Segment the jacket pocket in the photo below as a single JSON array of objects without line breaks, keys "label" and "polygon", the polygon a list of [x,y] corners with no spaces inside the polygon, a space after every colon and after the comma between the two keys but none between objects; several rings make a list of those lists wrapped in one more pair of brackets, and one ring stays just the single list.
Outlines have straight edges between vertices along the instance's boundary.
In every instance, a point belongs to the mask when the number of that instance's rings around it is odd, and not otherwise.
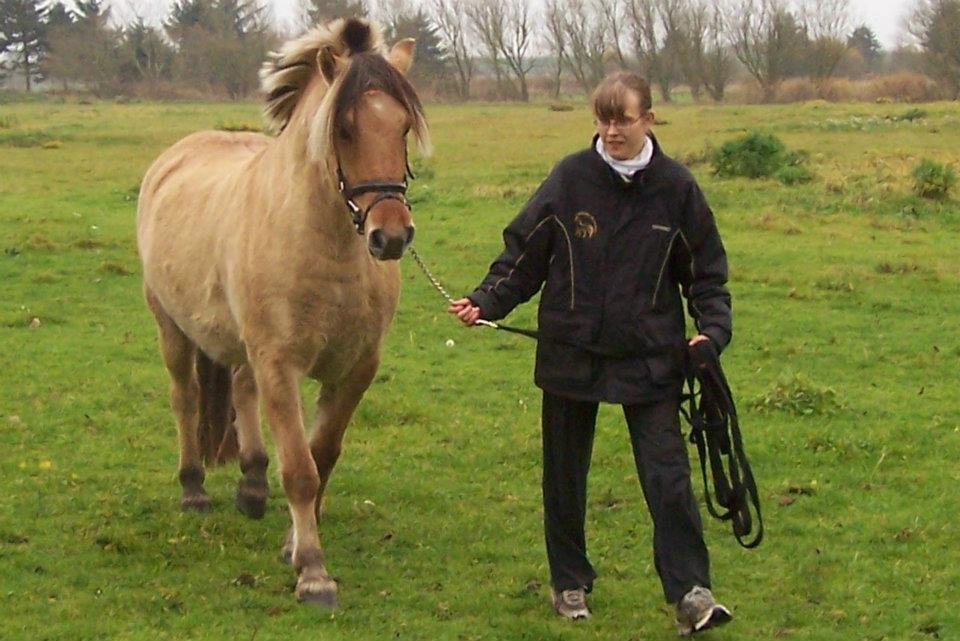
[{"label": "jacket pocket", "polygon": [[591,385],[595,377],[594,365],[595,359],[589,352],[572,345],[543,338],[537,344],[535,371],[535,380],[537,384],[555,391],[565,390],[570,391],[587,388]]}]

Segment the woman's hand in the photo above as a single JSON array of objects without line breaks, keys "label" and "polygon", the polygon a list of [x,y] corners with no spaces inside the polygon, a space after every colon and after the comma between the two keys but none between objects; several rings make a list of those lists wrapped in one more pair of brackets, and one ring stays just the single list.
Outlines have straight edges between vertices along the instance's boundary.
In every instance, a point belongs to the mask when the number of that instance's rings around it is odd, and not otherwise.
[{"label": "woman's hand", "polygon": [[709,337],[703,334],[699,334],[688,341],[688,346],[692,347],[698,343],[706,340],[710,340]]},{"label": "woman's hand", "polygon": [[456,315],[462,323],[468,326],[473,326],[480,318],[480,311],[479,307],[475,306],[469,298],[462,298],[452,302],[448,308],[448,312]]}]

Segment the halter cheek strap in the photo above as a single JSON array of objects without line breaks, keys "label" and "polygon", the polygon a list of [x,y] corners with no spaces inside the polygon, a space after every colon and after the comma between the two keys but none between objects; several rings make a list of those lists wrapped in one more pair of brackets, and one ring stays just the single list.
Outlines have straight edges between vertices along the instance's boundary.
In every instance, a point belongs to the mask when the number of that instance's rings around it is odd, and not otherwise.
[{"label": "halter cheek strap", "polygon": [[[405,179],[399,182],[387,181],[373,181],[361,182],[349,187],[347,185],[339,161],[337,167],[338,189],[351,214],[352,222],[356,228],[358,234],[363,235],[366,220],[370,211],[379,203],[386,200],[398,200],[409,210],[413,209],[405,195],[408,188],[407,177],[414,178],[413,172],[407,162]],[[357,196],[373,192],[378,193],[366,208],[362,208],[355,200]]]}]

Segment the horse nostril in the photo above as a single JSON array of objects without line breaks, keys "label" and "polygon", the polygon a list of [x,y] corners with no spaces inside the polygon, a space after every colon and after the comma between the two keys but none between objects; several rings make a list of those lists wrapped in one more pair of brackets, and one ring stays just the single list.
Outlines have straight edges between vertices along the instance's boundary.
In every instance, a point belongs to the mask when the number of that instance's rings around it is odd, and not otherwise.
[{"label": "horse nostril", "polygon": [[412,242],[414,238],[415,234],[415,229],[412,225],[406,227],[405,232],[405,238],[404,247],[409,246]]},{"label": "horse nostril", "polygon": [[368,245],[369,249],[373,254],[378,255],[382,253],[387,244],[387,239],[385,233],[380,229],[376,229],[370,232],[368,240]]}]

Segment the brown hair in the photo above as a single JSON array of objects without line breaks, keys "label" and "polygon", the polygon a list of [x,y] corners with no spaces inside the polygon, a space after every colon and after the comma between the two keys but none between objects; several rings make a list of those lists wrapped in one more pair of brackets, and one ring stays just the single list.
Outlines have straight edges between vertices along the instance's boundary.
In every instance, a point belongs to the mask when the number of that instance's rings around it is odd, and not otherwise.
[{"label": "brown hair", "polygon": [[419,136],[425,123],[425,116],[421,102],[412,85],[397,69],[380,54],[375,52],[363,52],[351,56],[349,65],[335,98],[334,109],[335,125],[343,132],[349,133],[349,128],[343,118],[344,114],[357,105],[365,93],[371,90],[380,90],[397,100],[411,116],[415,135]]},{"label": "brown hair", "polygon": [[631,91],[638,94],[642,116],[652,108],[652,102],[650,86],[648,82],[636,73],[620,71],[610,74],[597,86],[592,95],[592,104],[594,113],[597,118],[604,121],[621,120],[625,118],[626,94]]}]

